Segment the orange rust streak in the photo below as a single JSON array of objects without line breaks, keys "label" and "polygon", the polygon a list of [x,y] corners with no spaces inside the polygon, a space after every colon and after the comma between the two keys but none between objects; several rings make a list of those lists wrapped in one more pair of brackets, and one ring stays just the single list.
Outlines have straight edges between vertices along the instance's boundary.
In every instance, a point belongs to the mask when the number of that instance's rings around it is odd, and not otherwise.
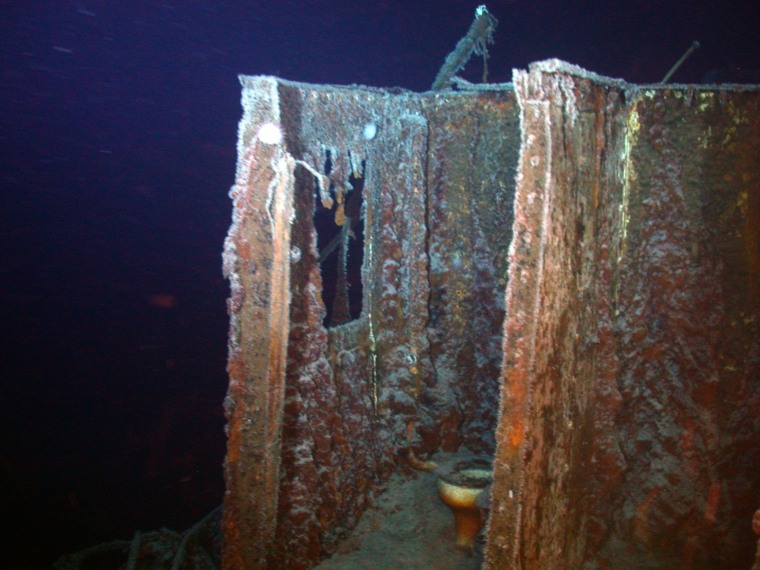
[{"label": "orange rust streak", "polygon": [[655,488],[650,491],[646,498],[639,506],[636,510],[633,521],[634,527],[633,532],[637,539],[643,543],[648,543],[651,535],[647,518],[651,505],[662,490],[659,488]]},{"label": "orange rust streak", "polygon": [[509,438],[510,444],[514,449],[512,450],[515,451],[519,448],[522,443],[524,439],[524,426],[521,418],[516,418],[513,423]]},{"label": "orange rust streak", "polygon": [[227,451],[227,460],[230,465],[235,465],[239,462],[240,452],[240,437],[242,421],[239,413],[235,413],[229,421],[229,433]]},{"label": "orange rust streak", "polygon": [[291,160],[284,159],[279,166],[279,182],[275,191],[275,202],[273,247],[271,287],[269,363],[268,410],[268,443],[273,443],[278,440],[281,423],[287,340],[289,320],[288,315],[290,300],[289,289],[289,233],[292,204],[289,204],[292,191],[292,174],[294,167]]},{"label": "orange rust streak", "polygon": [[721,489],[720,482],[714,481],[711,485],[708,494],[706,503],[707,503],[704,514],[704,518],[706,522],[712,525],[716,520],[716,516],[720,499]]},{"label": "orange rust streak", "polygon": [[508,389],[505,395],[505,403],[509,409],[508,417],[510,425],[508,439],[512,453],[516,453],[523,442],[525,437],[525,402],[527,395],[527,387],[524,373],[514,370],[507,374],[508,380]]}]

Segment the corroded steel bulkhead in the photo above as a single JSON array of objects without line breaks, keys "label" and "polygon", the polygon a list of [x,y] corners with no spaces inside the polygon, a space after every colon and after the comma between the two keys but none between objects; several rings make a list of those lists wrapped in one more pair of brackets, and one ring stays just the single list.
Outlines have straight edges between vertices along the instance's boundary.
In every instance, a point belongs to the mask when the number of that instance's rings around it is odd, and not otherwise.
[{"label": "corroded steel bulkhead", "polygon": [[[224,268],[231,285],[230,318],[224,567],[230,569],[307,569],[334,552],[393,472],[406,468],[404,449],[421,455],[464,448],[495,457],[485,566],[489,568],[669,567],[750,567],[754,549],[750,524],[759,486],[756,420],[760,403],[760,91],[755,86],[634,86],[551,59],[514,74],[514,83],[426,93],[298,84],[269,77],[242,77],[244,116],[240,124],[232,226],[225,244]],[[337,277],[324,280],[317,219],[334,224]],[[357,284],[345,269],[352,244],[362,239],[360,314],[351,314],[347,296]],[[340,323],[324,324],[328,289]]]}]

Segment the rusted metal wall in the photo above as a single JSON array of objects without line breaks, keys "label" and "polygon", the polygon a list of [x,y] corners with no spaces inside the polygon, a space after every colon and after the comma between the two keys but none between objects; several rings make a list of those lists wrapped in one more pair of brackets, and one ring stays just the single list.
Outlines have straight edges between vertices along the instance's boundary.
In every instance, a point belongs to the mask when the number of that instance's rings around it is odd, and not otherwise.
[{"label": "rusted metal wall", "polygon": [[750,521],[758,499],[760,383],[760,271],[760,91],[756,88],[640,88],[602,78],[561,62],[548,61],[515,74],[523,134],[510,261],[501,406],[486,568],[739,568],[751,565],[753,549]]},{"label": "rusted metal wall", "polygon": [[[405,202],[410,213],[424,207],[421,197],[409,196],[417,173],[408,158],[419,154],[416,141],[400,116],[415,113],[415,102],[402,97],[392,99],[392,112],[386,112],[389,101],[379,92],[345,89],[320,88],[282,83],[279,88],[287,150],[303,162],[296,174],[299,209],[293,224],[302,258],[296,264],[299,278],[294,280],[283,431],[283,475],[280,487],[276,540],[271,549],[268,568],[308,568],[335,549],[337,542],[356,524],[374,490],[394,469],[393,445],[401,430],[391,422],[408,413],[396,403],[404,400],[411,386],[395,386],[391,397],[383,389],[392,389],[386,379],[396,365],[404,371],[410,366],[405,360],[392,363],[385,353],[397,353],[408,341],[389,332],[384,320],[396,317],[392,324],[410,335],[420,328],[422,315],[416,310],[394,310],[397,305],[419,297],[415,292],[426,275],[395,282],[388,276],[381,278],[385,258],[395,254],[398,271],[412,276],[416,251],[424,250],[424,239],[415,236],[406,216],[393,220],[392,204]],[[348,192],[349,176],[359,174],[364,160],[369,253],[364,267],[365,309],[360,320],[326,330],[322,323],[322,284],[317,259],[314,207],[322,207],[322,198],[336,202],[340,191]],[[377,156],[385,156],[394,164],[403,163],[408,181],[387,176]],[[305,165],[326,178],[316,205],[313,173]],[[368,138],[363,135],[368,124],[387,136]],[[402,235],[405,240],[389,239],[392,231]],[[381,181],[388,186],[382,191],[375,190]],[[395,285],[382,290],[382,283]],[[404,255],[396,251],[405,246]]]},{"label": "rusted metal wall", "polygon": [[[519,138],[514,93],[508,90],[427,96],[368,89],[312,86],[259,77],[243,79],[244,116],[241,122],[237,181],[232,191],[234,206],[233,224],[225,248],[225,270],[231,282],[230,387],[227,403],[229,437],[226,471],[224,567],[229,568],[309,568],[333,551],[395,469],[408,467],[403,454],[412,448],[418,455],[467,443],[476,449],[493,449],[501,348],[500,335],[514,173]],[[347,203],[352,178],[363,177],[365,235],[362,315],[355,321],[327,329],[323,324],[324,307],[314,219],[314,209],[329,207],[338,220],[341,202]],[[276,303],[278,321],[270,314]]]},{"label": "rusted metal wall", "polygon": [[[760,189],[760,95],[757,89],[639,87],[606,79],[555,60],[515,73],[515,93],[504,86],[425,94],[297,84],[266,77],[245,78],[232,227],[225,246],[225,271],[231,281],[227,480],[224,524],[226,569],[309,568],[334,550],[396,469],[408,469],[404,454],[459,449],[497,453],[486,561],[487,568],[705,568],[750,566],[753,542],[749,523],[758,495],[760,385]],[[363,310],[358,320],[326,329],[314,211],[328,207],[338,220],[353,191],[364,193]],[[363,190],[349,189],[361,175]]]},{"label": "rusted metal wall", "polygon": [[464,445],[472,452],[493,454],[495,446],[494,432],[497,419],[500,369],[502,357],[504,302],[508,264],[507,254],[511,236],[515,175],[520,140],[517,101],[511,89],[494,87],[489,91],[422,96],[431,127],[428,155],[429,281],[429,319],[428,332],[434,375],[425,402],[425,410],[435,421],[421,424],[418,430],[424,449],[453,451]]}]

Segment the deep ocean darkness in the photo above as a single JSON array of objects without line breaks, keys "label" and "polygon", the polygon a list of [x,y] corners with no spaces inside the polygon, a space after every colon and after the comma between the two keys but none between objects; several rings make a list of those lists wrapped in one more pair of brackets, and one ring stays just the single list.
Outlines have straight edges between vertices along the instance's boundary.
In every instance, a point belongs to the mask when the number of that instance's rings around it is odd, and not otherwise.
[{"label": "deep ocean darkness", "polygon": [[[479,2],[452,0],[301,1],[222,1],[0,0],[0,280],[3,370],[0,393],[0,506],[1,568],[48,568],[58,555],[162,526],[183,530],[220,503],[223,491],[222,468],[225,443],[222,403],[226,388],[227,285],[221,274],[221,250],[232,212],[227,193],[234,179],[237,123],[241,115],[237,74],[271,74],[298,81],[428,89],[447,53],[466,32]],[[695,39],[703,44],[671,80],[681,82],[724,81],[760,83],[760,4],[756,0],[624,1],[495,0],[486,5],[500,22],[491,51],[490,81],[510,81],[511,69],[552,56],[603,74],[639,83],[658,82]],[[462,76],[478,82],[482,63],[474,59]]]}]

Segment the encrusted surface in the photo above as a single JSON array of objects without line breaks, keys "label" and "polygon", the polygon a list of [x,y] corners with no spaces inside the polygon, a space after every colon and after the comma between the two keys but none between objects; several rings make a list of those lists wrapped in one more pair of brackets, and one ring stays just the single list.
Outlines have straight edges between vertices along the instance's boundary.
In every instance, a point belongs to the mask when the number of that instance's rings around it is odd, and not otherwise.
[{"label": "encrusted surface", "polygon": [[429,261],[429,330],[434,382],[422,393],[423,405],[437,421],[423,423],[418,430],[428,449],[456,450],[461,444],[476,452],[493,454],[503,337],[504,299],[508,266],[507,253],[511,238],[515,175],[520,140],[516,99],[512,91],[496,91],[424,97],[425,108],[430,120],[428,179]]},{"label": "encrusted surface", "polygon": [[[256,134],[267,120],[279,126],[284,137],[267,150],[288,159],[289,171],[243,181],[235,186],[236,211],[249,207],[254,214],[271,210],[271,189],[287,183],[285,194],[293,196],[295,212],[287,243],[265,235],[257,254],[267,255],[268,248],[288,246],[290,275],[287,292],[290,296],[286,373],[275,378],[266,374],[267,361],[237,355],[236,346],[257,346],[268,329],[260,326],[265,315],[246,312],[257,291],[271,287],[267,274],[247,271],[240,253],[260,229],[232,225],[226,257],[233,292],[231,341],[230,438],[225,552],[228,568],[309,568],[333,551],[355,524],[377,491],[397,468],[409,469],[406,457],[411,448],[419,455],[442,449],[455,450],[466,441],[475,450],[492,451],[498,389],[507,247],[510,237],[513,178],[518,138],[514,95],[510,92],[421,96],[357,88],[329,88],[274,81],[269,78],[243,78],[245,102],[267,101],[269,113],[247,112],[241,124],[240,156],[264,160]],[[363,311],[357,320],[327,330],[322,323],[324,312],[314,216],[315,208],[330,208],[339,224],[352,194],[351,180],[363,176],[364,213]],[[264,422],[254,414],[259,396],[285,390],[279,431],[268,438],[249,439],[247,426]],[[261,482],[251,498],[238,489],[249,477]],[[247,519],[261,521],[261,528],[237,529]],[[277,520],[253,512],[269,511],[277,505]],[[277,461],[277,478],[263,469]],[[239,368],[246,372],[239,382],[233,372]],[[242,157],[240,171],[251,169]]]},{"label": "encrusted surface", "polygon": [[760,476],[760,264],[760,91],[643,91],[630,108],[628,117],[630,145],[626,214],[626,249],[621,260],[615,328],[621,362],[618,382],[625,406],[619,411],[617,435],[627,468],[609,517],[611,534],[597,559],[611,558],[619,551],[614,541],[625,538],[624,552],[631,556],[640,548],[664,566],[676,560],[695,568],[746,568],[751,564],[753,539],[749,523],[757,506]]},{"label": "encrusted surface", "polygon": [[[496,451],[486,567],[493,568],[721,568],[750,566],[753,544],[749,521],[757,505],[760,419],[760,93],[757,89],[634,87],[552,59],[515,74],[515,94],[509,87],[417,95],[372,89],[310,86],[266,78],[245,78],[232,228],[225,246],[225,272],[231,283],[227,482],[224,528],[226,569],[308,569],[335,550],[392,474],[417,456],[466,446],[478,453]],[[364,193],[363,309],[358,320],[326,329],[314,211],[328,207],[338,226],[348,215],[353,191]],[[350,187],[361,175],[363,190]]]},{"label": "encrusted surface", "polygon": [[224,563],[226,568],[264,568],[275,530],[278,484],[280,469],[280,440],[290,297],[289,260],[290,224],[293,214],[293,159],[277,145],[266,142],[267,137],[260,137],[259,126],[279,122],[275,80],[261,78],[255,91],[243,92],[244,117],[240,127],[236,181],[231,191],[233,202],[233,222],[224,247],[224,273],[230,281],[231,295],[227,305],[230,319],[229,358],[229,392],[224,404],[228,420],[228,450],[225,468],[227,490],[223,523],[226,540]]},{"label": "encrusted surface", "polygon": [[751,564],[752,540],[748,524],[757,499],[759,379],[758,282],[759,92],[703,91],[631,88],[556,65],[537,65],[515,75],[523,133],[508,292],[504,374],[487,563],[488,568],[740,568]]}]

